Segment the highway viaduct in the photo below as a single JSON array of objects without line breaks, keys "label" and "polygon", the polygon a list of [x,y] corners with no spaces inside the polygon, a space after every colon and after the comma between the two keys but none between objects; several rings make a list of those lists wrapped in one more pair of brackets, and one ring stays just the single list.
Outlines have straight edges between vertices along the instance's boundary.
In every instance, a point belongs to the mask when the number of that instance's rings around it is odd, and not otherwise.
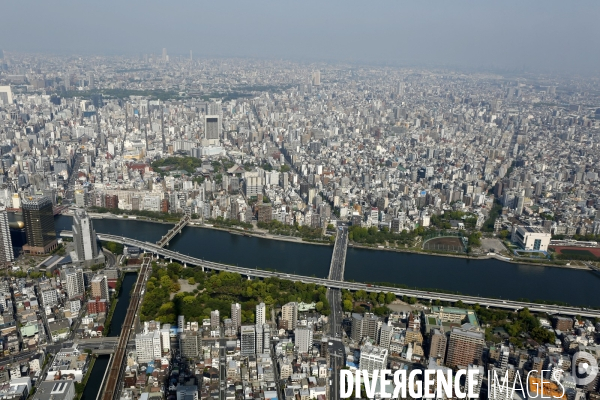
[{"label": "highway viaduct", "polygon": [[[516,311],[526,308],[533,312],[539,312],[569,316],[577,315],[590,318],[600,318],[600,310],[577,307],[542,304],[527,302],[454,294],[450,294],[411,289],[382,286],[347,281],[313,277],[247,268],[212,262],[186,255],[160,247],[155,244],[121,236],[106,234],[97,234],[98,238],[103,241],[110,241],[140,248],[156,257],[160,256],[171,261],[180,261],[184,266],[199,266],[204,270],[226,271],[240,274],[248,277],[265,278],[274,277],[294,281],[300,281],[304,283],[312,283],[330,288],[343,289],[354,291],[363,290],[367,292],[390,292],[398,296],[414,297],[421,300],[432,301],[439,300],[453,303],[460,301],[466,304],[478,304],[484,307],[491,307]],[[73,234],[68,231],[62,231],[61,236],[69,237]]]}]

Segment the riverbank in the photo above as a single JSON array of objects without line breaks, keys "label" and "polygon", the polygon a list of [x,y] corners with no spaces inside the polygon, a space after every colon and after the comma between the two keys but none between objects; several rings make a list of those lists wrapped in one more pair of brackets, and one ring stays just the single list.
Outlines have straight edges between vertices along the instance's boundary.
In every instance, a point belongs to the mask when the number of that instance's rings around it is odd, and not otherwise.
[{"label": "riverbank", "polygon": [[472,256],[465,254],[442,253],[423,251],[416,249],[401,249],[385,247],[383,248],[375,248],[354,243],[350,243],[349,246],[354,248],[378,251],[385,251],[401,253],[405,253],[443,257],[460,258],[470,260],[483,260],[492,259],[508,263],[522,265],[527,265],[573,269],[587,271],[591,271],[590,267],[583,266],[567,265],[529,262],[525,260],[506,259],[506,257],[489,255],[477,256]]},{"label": "riverbank", "polygon": [[[586,271],[593,270],[586,266],[557,264],[542,262],[533,262],[514,258],[508,259],[502,256],[487,255],[476,256],[464,254],[458,254],[430,252],[412,248],[407,248],[373,247],[351,242],[350,246],[355,248],[379,251],[386,251],[434,256],[441,257],[460,258],[470,260],[482,260],[493,259],[507,263],[522,265],[527,265],[570,269]],[[233,235],[240,235],[292,243],[301,244],[307,244],[331,247],[333,243],[323,243],[312,241],[306,241],[301,238],[297,237],[274,235],[268,233],[248,231],[241,229],[235,229],[216,226],[209,224],[203,224],[199,222],[193,221],[187,226],[198,228],[211,229],[229,233]],[[145,217],[135,217],[123,218],[113,214],[106,214],[90,213],[90,217],[96,219],[113,219],[125,221],[129,219],[135,221],[139,221],[170,225],[174,225],[174,223]]]}]

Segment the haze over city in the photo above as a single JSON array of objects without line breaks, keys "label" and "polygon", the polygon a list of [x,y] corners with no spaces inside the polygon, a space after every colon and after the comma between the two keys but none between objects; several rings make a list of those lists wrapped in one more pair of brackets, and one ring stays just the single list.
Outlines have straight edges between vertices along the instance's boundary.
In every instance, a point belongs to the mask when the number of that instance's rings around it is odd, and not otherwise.
[{"label": "haze over city", "polygon": [[126,55],[155,52],[157,48],[168,47],[171,55],[186,54],[191,50],[199,57],[238,57],[281,58],[308,61],[343,61],[378,64],[385,63],[415,66],[443,66],[552,72],[596,73],[600,64],[600,53],[596,50],[600,33],[600,3],[592,0],[569,2],[554,0],[539,2],[508,1],[496,2],[464,1],[437,1],[419,2],[397,1],[326,1],[278,2],[261,0],[249,2],[243,1],[215,2],[183,1],[168,2],[150,1],[59,1],[48,2],[4,2],[3,13],[6,17],[0,25],[0,47],[6,51],[72,54],[121,54]]}]

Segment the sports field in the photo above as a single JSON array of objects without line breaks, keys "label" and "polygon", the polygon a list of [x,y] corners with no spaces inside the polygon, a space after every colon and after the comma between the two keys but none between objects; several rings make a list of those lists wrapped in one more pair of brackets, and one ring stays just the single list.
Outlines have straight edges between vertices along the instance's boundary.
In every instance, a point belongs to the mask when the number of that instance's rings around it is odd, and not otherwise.
[{"label": "sports field", "polygon": [[465,250],[462,241],[459,237],[439,237],[427,241],[423,246],[424,250],[444,251],[455,252],[464,252]]},{"label": "sports field", "polygon": [[580,258],[591,259],[597,258],[596,259],[600,260],[600,248],[597,247],[591,248],[573,247],[565,246],[555,246],[557,247],[552,247],[556,253],[564,256],[563,258],[569,257],[571,256],[576,259]]}]

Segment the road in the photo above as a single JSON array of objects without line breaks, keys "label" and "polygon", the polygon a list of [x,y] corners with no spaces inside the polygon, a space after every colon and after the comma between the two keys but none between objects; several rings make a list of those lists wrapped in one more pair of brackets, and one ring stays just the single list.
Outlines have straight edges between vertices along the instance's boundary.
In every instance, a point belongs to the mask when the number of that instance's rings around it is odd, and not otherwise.
[{"label": "road", "polygon": [[102,247],[102,251],[105,256],[106,262],[106,268],[111,268],[116,266],[117,264],[117,258],[113,253],[108,250]]},{"label": "road", "polygon": [[[367,292],[390,292],[399,297],[405,296],[430,301],[440,300],[453,303],[460,301],[466,304],[478,304],[484,307],[492,307],[517,311],[526,308],[533,312],[544,312],[552,315],[557,314],[569,316],[577,315],[588,318],[600,318],[600,310],[578,307],[551,305],[544,305],[536,303],[497,299],[474,296],[440,293],[411,289],[382,286],[354,282],[338,281],[327,279],[253,269],[217,263],[204,260],[159,247],[155,244],[120,236],[105,234],[98,234],[99,240],[110,241],[138,247],[155,255],[159,255],[167,259],[181,262],[186,265],[193,265],[212,270],[233,272],[249,277],[256,277],[260,278],[275,277],[282,279],[307,283],[312,283],[330,288],[346,289],[352,291],[363,290]],[[64,231],[60,234],[65,237],[73,236],[71,232]]]},{"label": "road", "polygon": [[77,154],[68,180],[68,186],[67,190],[65,194],[65,199],[69,202],[73,202],[75,182],[77,178],[77,174],[81,161],[81,155]]}]

